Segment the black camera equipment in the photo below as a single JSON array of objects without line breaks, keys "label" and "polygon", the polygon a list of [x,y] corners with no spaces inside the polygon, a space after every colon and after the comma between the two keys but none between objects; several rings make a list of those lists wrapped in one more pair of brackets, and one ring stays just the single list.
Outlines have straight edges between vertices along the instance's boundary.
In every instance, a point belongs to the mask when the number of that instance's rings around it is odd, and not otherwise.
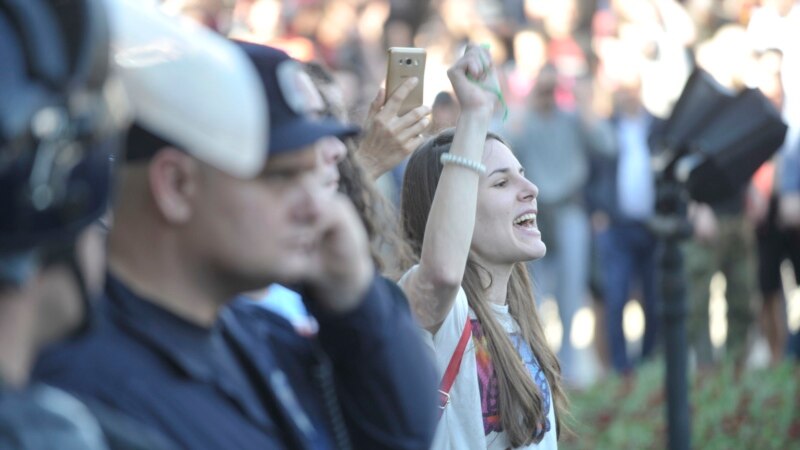
[{"label": "black camera equipment", "polygon": [[708,203],[723,200],[737,194],[759,167],[776,152],[783,142],[787,128],[775,106],[757,89],[746,89],[736,93],[721,86],[706,72],[696,68],[689,78],[669,119],[653,128],[649,139],[656,182],[656,215],[650,226],[659,239],[659,253],[661,297],[661,314],[663,318],[666,365],[668,444],[669,450],[690,449],[690,413],[688,401],[686,316],[687,312],[686,288],[680,242],[691,235],[691,227],[686,216],[688,200]]}]

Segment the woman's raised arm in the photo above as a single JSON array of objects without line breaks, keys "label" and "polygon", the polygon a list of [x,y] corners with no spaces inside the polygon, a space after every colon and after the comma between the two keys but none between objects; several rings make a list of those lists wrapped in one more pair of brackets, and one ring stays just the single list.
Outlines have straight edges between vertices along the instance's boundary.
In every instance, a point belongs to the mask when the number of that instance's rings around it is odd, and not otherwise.
[{"label": "woman's raised arm", "polygon": [[422,326],[432,332],[438,330],[451,308],[462,281],[471,244],[475,221],[481,163],[486,137],[496,99],[495,94],[481,86],[494,81],[494,70],[487,50],[477,46],[470,46],[465,53],[448,71],[448,75],[460,104],[461,109],[449,155],[450,161],[444,164],[427,220],[418,269],[405,278],[402,287],[411,302],[413,312]]}]

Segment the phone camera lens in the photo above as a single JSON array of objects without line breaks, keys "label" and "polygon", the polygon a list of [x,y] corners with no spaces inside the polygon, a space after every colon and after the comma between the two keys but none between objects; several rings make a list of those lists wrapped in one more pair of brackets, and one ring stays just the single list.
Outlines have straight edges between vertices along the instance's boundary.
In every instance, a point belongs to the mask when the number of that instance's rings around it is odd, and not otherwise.
[{"label": "phone camera lens", "polygon": [[410,65],[412,64],[412,60],[411,58],[407,58],[405,61],[406,65]]}]

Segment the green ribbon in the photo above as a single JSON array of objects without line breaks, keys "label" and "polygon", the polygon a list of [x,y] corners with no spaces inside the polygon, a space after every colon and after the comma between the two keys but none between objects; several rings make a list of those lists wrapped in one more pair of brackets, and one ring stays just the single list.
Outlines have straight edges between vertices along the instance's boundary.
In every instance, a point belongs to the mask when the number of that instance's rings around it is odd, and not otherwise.
[{"label": "green ribbon", "polygon": [[[494,86],[490,86],[480,80],[476,79],[467,72],[467,79],[486,91],[495,95],[503,108],[504,108],[503,122],[505,123],[508,117],[509,109],[499,85],[499,81],[495,75],[494,80]],[[484,71],[489,65],[489,63],[483,59],[483,53],[479,53]],[[488,52],[490,49],[490,45],[485,43],[480,45]]]}]

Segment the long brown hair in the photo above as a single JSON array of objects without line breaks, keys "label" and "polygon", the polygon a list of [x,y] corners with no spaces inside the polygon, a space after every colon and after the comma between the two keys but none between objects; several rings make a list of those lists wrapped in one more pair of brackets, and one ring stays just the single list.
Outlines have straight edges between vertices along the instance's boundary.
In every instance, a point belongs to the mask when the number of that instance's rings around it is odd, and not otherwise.
[{"label": "long brown hair", "polygon": [[[531,444],[547,419],[542,395],[501,324],[497,321],[486,297],[486,292],[492,282],[489,272],[477,263],[470,254],[462,283],[470,307],[477,317],[486,336],[487,347],[498,383],[500,420],[513,448]],[[442,169],[440,158],[442,153],[449,151],[454,135],[454,129],[447,129],[428,140],[413,154],[406,168],[401,201],[401,214],[404,233],[418,258],[420,254],[426,225],[430,209]],[[507,299],[510,314],[519,325],[522,338],[531,348],[550,385],[556,416],[556,433],[560,434],[562,417],[567,411],[567,398],[561,382],[560,365],[554,353],[548,346],[536,307],[528,272],[524,262],[519,262],[514,265],[508,284]],[[501,137],[493,133],[488,133],[487,137],[508,145]]]}]

